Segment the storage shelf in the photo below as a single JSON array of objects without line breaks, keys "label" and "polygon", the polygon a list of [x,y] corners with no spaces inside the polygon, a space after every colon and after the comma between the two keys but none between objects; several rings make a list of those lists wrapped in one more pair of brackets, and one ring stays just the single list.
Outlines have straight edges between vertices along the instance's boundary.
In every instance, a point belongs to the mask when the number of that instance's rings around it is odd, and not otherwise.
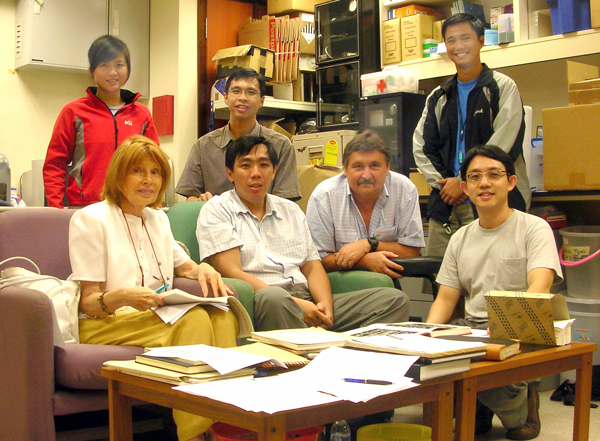
[{"label": "storage shelf", "polygon": [[[284,100],[280,100],[266,97],[264,104],[259,110],[257,115],[261,116],[282,117],[303,114],[312,114],[309,116],[314,116],[316,113],[316,103]],[[229,108],[223,100],[213,102],[214,106],[215,118],[220,119],[229,119]]]},{"label": "storage shelf", "polygon": [[[600,28],[552,36],[495,46],[487,46],[482,49],[481,54],[482,62],[486,63],[492,69],[529,64],[593,54],[600,52]],[[454,65],[450,59],[444,54],[417,60],[402,62],[399,66],[418,70],[420,80],[453,75],[457,72]]]},{"label": "storage shelf", "polygon": [[[532,193],[532,203],[545,202],[562,202],[585,201],[600,201],[600,190],[574,191],[560,191],[538,192]],[[428,196],[420,195],[419,200],[420,204],[426,204],[428,200]]]}]

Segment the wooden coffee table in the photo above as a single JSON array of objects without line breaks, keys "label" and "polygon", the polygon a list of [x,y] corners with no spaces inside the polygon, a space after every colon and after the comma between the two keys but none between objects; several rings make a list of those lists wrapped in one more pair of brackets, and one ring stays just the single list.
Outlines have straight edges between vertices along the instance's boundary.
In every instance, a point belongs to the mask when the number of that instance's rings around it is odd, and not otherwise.
[{"label": "wooden coffee table", "polygon": [[111,368],[102,368],[102,375],[109,380],[109,401],[110,435],[111,441],[128,441],[132,439],[131,399],[137,399],[171,408],[185,411],[257,432],[260,441],[284,441],[286,432],[297,429],[324,424],[343,419],[353,418],[424,402],[424,413],[427,425],[432,427],[432,439],[440,441],[452,441],[454,385],[455,376],[444,377],[425,382],[420,386],[375,398],[365,403],[355,403],[344,401],[269,414],[262,412],[250,412],[226,403],[173,390],[171,385],[119,372]]},{"label": "wooden coffee table", "polygon": [[554,374],[571,370],[576,370],[576,390],[573,435],[573,441],[587,441],[589,437],[589,432],[593,352],[597,349],[597,345],[592,343],[571,343],[570,345],[549,348],[523,353],[500,362],[480,362],[472,363],[470,371],[458,375],[455,392],[456,420],[455,430],[456,440],[461,441],[474,441],[476,402],[477,392],[490,389],[508,384]]}]

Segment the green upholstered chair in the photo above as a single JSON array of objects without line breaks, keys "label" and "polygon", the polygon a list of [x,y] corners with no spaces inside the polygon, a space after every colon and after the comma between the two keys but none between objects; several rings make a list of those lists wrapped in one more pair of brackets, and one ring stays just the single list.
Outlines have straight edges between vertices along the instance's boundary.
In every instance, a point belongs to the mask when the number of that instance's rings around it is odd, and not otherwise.
[{"label": "green upholstered chair", "polygon": [[[199,247],[196,237],[196,230],[197,220],[200,210],[204,203],[199,201],[174,203],[167,212],[175,239],[186,245],[193,260],[199,263]],[[332,290],[334,294],[376,287],[395,287],[392,279],[386,275],[364,271],[337,271],[328,274]],[[236,279],[224,278],[227,282],[234,286],[238,294],[240,300],[253,320],[254,314],[254,291],[249,283]]]},{"label": "green upholstered chair", "polygon": [[[167,213],[175,240],[184,244],[188,249],[191,259],[198,263],[200,262],[199,251],[199,245],[196,236],[196,229],[198,216],[201,208],[205,202],[201,201],[189,201],[177,203],[170,207]],[[241,280],[229,278],[224,278],[225,281],[234,287],[238,295],[239,300],[247,311],[253,321],[254,303],[254,290],[250,284]]]}]

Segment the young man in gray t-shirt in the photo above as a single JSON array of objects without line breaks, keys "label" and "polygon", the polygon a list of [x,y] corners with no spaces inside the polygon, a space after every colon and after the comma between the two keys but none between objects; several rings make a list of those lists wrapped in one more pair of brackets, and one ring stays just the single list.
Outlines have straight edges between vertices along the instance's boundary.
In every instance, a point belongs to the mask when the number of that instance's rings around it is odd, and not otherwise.
[{"label": "young man in gray t-shirt", "polygon": [[[553,283],[563,279],[553,234],[548,224],[540,218],[509,208],[507,195],[515,188],[517,179],[513,162],[507,154],[496,146],[486,145],[473,148],[466,155],[460,170],[461,181],[460,186],[478,210],[479,219],[459,230],[451,239],[437,278],[440,288],[427,319],[428,323],[444,323],[449,320],[460,297],[464,295],[466,317],[461,323],[483,329],[487,328],[487,311],[484,298],[485,293],[492,290],[525,291],[548,294]],[[540,431],[539,410],[539,399],[536,388],[531,384],[522,382],[478,393],[478,419],[476,423],[476,433],[483,433],[491,429],[493,414],[497,415],[508,430],[506,438],[521,440],[532,439],[538,436]]]}]

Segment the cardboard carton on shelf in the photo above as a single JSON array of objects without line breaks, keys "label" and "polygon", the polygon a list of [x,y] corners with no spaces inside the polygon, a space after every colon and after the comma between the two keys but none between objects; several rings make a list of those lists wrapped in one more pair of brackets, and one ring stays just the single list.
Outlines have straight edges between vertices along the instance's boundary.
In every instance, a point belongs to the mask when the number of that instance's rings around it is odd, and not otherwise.
[{"label": "cardboard carton on shelf", "polygon": [[329,0],[268,0],[267,5],[267,13],[270,15],[274,15],[292,11],[309,12],[314,12],[314,8],[316,4],[322,3]]},{"label": "cardboard carton on shelf", "polygon": [[571,190],[595,190],[600,189],[600,173],[598,173],[598,165],[600,161],[600,109],[600,104],[583,105],[543,109],[544,145],[544,189],[548,191]]},{"label": "cardboard carton on shelf", "polygon": [[217,78],[224,78],[230,75],[235,69],[242,68],[251,68],[258,72],[267,79],[273,78],[274,69],[274,51],[264,48],[252,45],[245,45],[218,50],[211,60],[217,63]]},{"label": "cardboard carton on shelf", "polygon": [[401,18],[414,15],[421,14],[437,16],[441,19],[445,17],[445,12],[441,9],[427,7],[414,4],[393,9],[389,18]]},{"label": "cardboard carton on shelf", "polygon": [[439,19],[437,17],[423,14],[412,15],[401,19],[402,50],[402,61],[406,61],[423,58],[423,40],[429,39],[433,39],[433,23]]},{"label": "cardboard carton on shelf", "polygon": [[383,50],[383,65],[397,64],[402,61],[401,40],[401,17],[394,18],[382,22],[381,39],[381,43]]},{"label": "cardboard carton on shelf", "polygon": [[567,61],[567,76],[569,92],[569,106],[576,105],[600,103],[600,77],[599,68],[596,66],[571,61]]}]

